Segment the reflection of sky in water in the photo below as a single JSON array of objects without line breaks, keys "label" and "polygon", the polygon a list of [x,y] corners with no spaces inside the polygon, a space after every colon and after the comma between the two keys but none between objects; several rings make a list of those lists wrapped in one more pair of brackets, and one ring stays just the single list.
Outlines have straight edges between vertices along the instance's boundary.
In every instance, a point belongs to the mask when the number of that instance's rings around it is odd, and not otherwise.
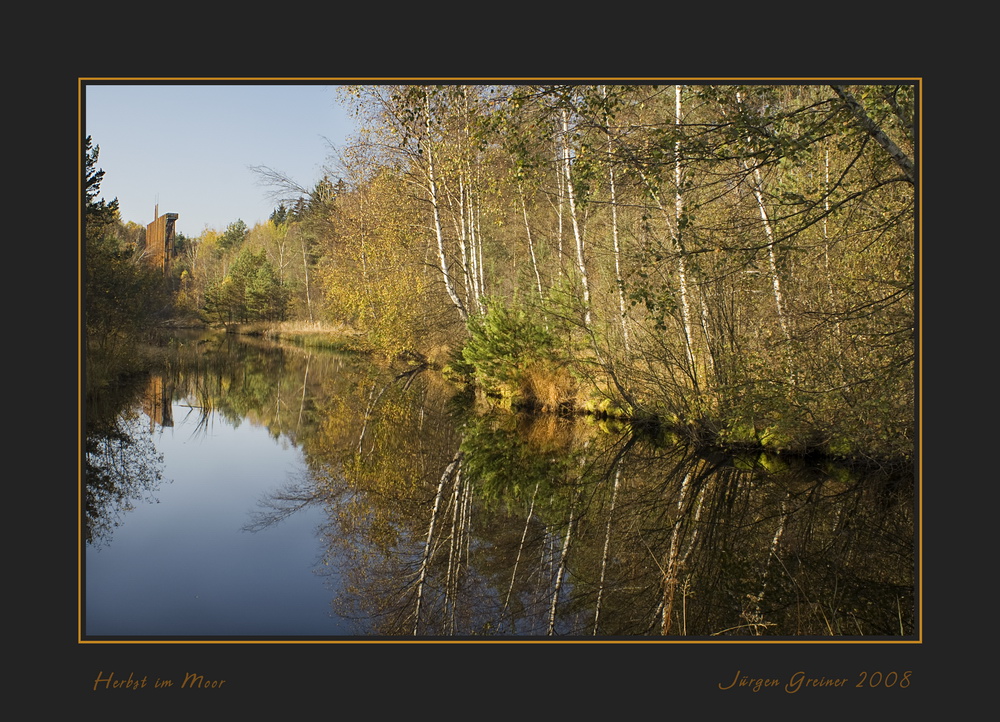
[{"label": "reflection of sky in water", "polygon": [[215,414],[206,429],[197,430],[198,413],[175,404],[173,428],[155,429],[153,438],[164,457],[163,481],[153,496],[160,502],[144,503],[125,514],[109,545],[86,551],[86,634],[91,635],[239,635],[329,635],[346,633],[330,615],[330,603],[334,593],[326,586],[331,577],[314,574],[324,548],[316,530],[323,520],[323,505],[310,505],[273,526],[254,533],[243,531],[259,499],[305,473],[301,452],[286,442],[272,439],[267,430],[244,421],[237,429]]}]

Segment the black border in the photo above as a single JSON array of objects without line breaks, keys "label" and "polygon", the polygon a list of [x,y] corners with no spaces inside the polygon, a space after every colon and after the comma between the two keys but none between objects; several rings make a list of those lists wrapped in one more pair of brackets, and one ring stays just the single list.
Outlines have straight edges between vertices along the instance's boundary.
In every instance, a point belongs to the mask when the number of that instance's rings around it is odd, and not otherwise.
[{"label": "black border", "polygon": [[[35,409],[26,429],[33,437],[55,427],[57,433],[41,437],[59,449],[54,470],[14,476],[27,488],[27,518],[38,538],[24,560],[17,548],[24,532],[11,538],[18,576],[10,589],[18,610],[10,619],[19,652],[8,687],[15,697],[40,703],[78,703],[102,712],[179,712],[265,715],[269,710],[310,714],[319,703],[335,714],[428,712],[452,717],[492,710],[533,717],[570,712],[667,715],[721,710],[764,715],[788,708],[796,717],[817,712],[914,712],[938,697],[953,697],[959,708],[970,708],[970,699],[985,694],[986,663],[960,651],[988,627],[988,592],[961,567],[975,551],[967,533],[980,492],[969,487],[990,478],[957,468],[950,458],[962,431],[944,379],[977,384],[965,371],[943,364],[966,356],[941,342],[953,321],[955,285],[972,283],[969,272],[957,273],[975,260],[941,239],[946,208],[959,208],[953,163],[961,159],[942,151],[941,124],[962,89],[950,82],[947,94],[920,73],[846,76],[921,78],[920,222],[921,234],[934,240],[921,246],[920,374],[922,489],[921,642],[917,643],[633,644],[572,643],[456,644],[449,643],[221,644],[80,644],[77,640],[77,499],[79,424],[77,416],[77,257],[71,250],[78,228],[78,78],[118,76],[82,73],[64,79],[46,90],[57,132],[28,128],[40,138],[20,148],[24,166],[37,170],[38,188],[51,187],[52,168],[72,167],[56,199],[45,193],[35,217],[34,242],[60,249],[48,254],[24,239],[27,269],[54,261],[59,270],[46,294],[57,302],[48,308],[45,335],[56,365],[42,377],[54,400],[38,401],[36,388],[18,406]],[[175,677],[189,671],[229,680],[218,690],[93,690],[98,674]],[[749,675],[789,679],[795,673],[851,679],[849,687],[785,692],[777,689],[720,691],[738,670]],[[912,671],[910,688],[853,689],[861,671]],[[73,207],[52,230],[51,205]],[[39,168],[38,146],[55,162]],[[930,134],[935,152],[923,153]],[[47,501],[56,496],[54,520]],[[41,465],[49,454],[32,454]]]}]

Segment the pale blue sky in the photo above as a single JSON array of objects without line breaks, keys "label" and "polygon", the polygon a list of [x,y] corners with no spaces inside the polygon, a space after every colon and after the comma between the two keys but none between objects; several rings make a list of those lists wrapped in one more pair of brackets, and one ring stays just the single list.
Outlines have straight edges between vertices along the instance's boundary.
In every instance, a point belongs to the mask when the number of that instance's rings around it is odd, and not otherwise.
[{"label": "pale blue sky", "polygon": [[331,167],[332,144],[340,147],[355,127],[348,110],[339,103],[333,86],[294,83],[275,85],[160,85],[156,84],[104,85],[93,81],[84,83],[85,110],[84,130],[101,149],[97,165],[106,172],[99,193],[107,202],[118,197],[123,220],[145,225],[154,220],[154,210],[178,213],[177,230],[190,237],[199,236],[206,227],[222,231],[234,220],[241,219],[250,227],[267,219],[276,205],[259,176],[250,170],[250,166],[268,166],[310,189],[323,176],[324,168]]}]

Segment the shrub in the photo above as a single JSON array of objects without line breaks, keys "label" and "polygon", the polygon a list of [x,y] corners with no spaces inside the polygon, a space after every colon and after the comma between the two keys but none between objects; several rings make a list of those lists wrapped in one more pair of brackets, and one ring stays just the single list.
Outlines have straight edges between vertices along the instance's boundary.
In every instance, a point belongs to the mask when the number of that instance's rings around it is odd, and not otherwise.
[{"label": "shrub", "polygon": [[453,366],[466,370],[476,387],[488,395],[499,397],[511,405],[539,406],[550,410],[567,400],[572,391],[573,379],[564,367],[556,338],[543,324],[539,323],[531,310],[523,307],[512,307],[501,302],[488,303],[487,312],[469,320],[469,338],[461,353],[461,361]]}]

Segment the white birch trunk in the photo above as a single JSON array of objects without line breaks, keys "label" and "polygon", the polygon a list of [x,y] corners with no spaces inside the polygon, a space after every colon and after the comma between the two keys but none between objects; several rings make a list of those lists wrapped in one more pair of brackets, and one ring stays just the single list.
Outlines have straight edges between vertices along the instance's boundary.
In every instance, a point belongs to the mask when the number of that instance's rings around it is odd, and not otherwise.
[{"label": "white birch trunk", "polygon": [[563,263],[564,259],[563,238],[564,233],[563,210],[563,200],[565,196],[564,186],[565,182],[563,177],[562,164],[562,155],[561,144],[557,143],[556,154],[557,167],[558,169],[556,176],[557,180],[557,198],[556,202],[557,220],[557,253],[558,269],[557,276],[561,281],[563,274]]},{"label": "white birch trunk", "polygon": [[683,241],[677,226],[676,203],[674,215],[669,212],[649,178],[643,172],[641,174],[659,210],[667,221],[668,228],[675,248],[678,254],[677,268],[678,286],[681,297],[682,323],[682,329],[684,337],[685,357],[689,366],[689,373],[697,389],[698,383],[698,377],[693,349],[693,326],[691,321],[689,305],[687,300],[689,296],[687,274],[687,269]]},{"label": "white birch trunk", "polygon": [[884,149],[904,173],[911,184],[915,183],[916,173],[914,163],[882,130],[868,115],[862,106],[843,85],[831,85],[831,87],[842,100],[863,129]]},{"label": "white birch trunk", "polygon": [[453,223],[455,234],[459,247],[459,253],[462,263],[462,270],[464,294],[464,302],[467,308],[473,308],[476,293],[472,279],[470,252],[467,237],[466,205],[464,177],[459,176],[459,197],[457,203],[457,213],[455,209],[456,203],[452,199],[451,204],[453,216]]},{"label": "white birch trunk", "polygon": [[477,253],[478,285],[478,306],[481,313],[484,309],[481,301],[486,297],[485,266],[483,256],[483,237],[481,225],[481,214],[482,216],[481,204],[477,203],[474,210],[474,247]]},{"label": "white birch trunk", "polygon": [[[828,147],[825,151],[824,174],[824,215],[822,229],[824,241],[824,260],[827,277],[828,299],[831,311],[836,311],[836,299],[830,262],[830,243],[828,225],[828,217],[830,210],[829,190],[830,186],[830,156]],[[835,331],[838,338],[842,338],[842,329],[838,314],[835,324]],[[841,363],[842,346],[838,346],[838,367]]]},{"label": "white birch trunk", "polygon": [[304,234],[300,233],[300,237],[304,272],[304,288],[305,292],[308,316],[310,323],[314,322],[312,305],[311,300],[310,279],[309,270],[307,242]]},{"label": "white birch trunk", "polygon": [[[776,306],[776,312],[783,335],[790,348],[791,338],[791,333],[785,311],[785,305],[776,260],[776,239],[765,204],[762,191],[763,185],[762,175],[758,166],[753,169],[753,176],[752,191],[757,204],[767,242],[769,268],[771,276],[772,293]],[[744,169],[748,170],[749,166],[745,160],[741,160]],[[736,96],[737,102],[741,103],[741,95],[737,91]]]},{"label": "white birch trunk", "polygon": [[[609,119],[605,117],[608,130],[608,141],[607,146],[612,229],[613,250],[615,270],[615,280],[619,302],[620,320],[624,347],[626,354],[630,355],[630,343],[627,319],[627,309],[624,292],[624,284],[621,273],[621,265],[620,261],[621,251],[619,238],[615,173],[612,155],[612,137]],[[606,86],[601,89],[606,100],[607,92]]]},{"label": "white birch trunk", "polygon": [[479,310],[483,294],[481,283],[481,273],[479,268],[480,256],[477,247],[477,241],[474,204],[469,182],[464,182],[465,189],[463,194],[465,201],[463,205],[463,223],[466,228],[466,236],[468,240],[468,281],[472,288],[473,300],[472,307]]},{"label": "white birch trunk", "polygon": [[784,301],[779,274],[776,261],[775,238],[772,226],[767,212],[762,193],[762,178],[759,168],[755,168],[753,191],[758,207],[767,241],[769,269],[771,274],[772,288],[779,323],[786,341],[791,343],[791,334],[786,316]]},{"label": "white birch trunk", "polygon": [[[675,242],[678,252],[678,277],[680,289],[683,323],[685,331],[686,352],[692,378],[697,388],[698,382],[698,377],[693,348],[692,328],[687,277],[686,253],[681,224],[683,209],[681,152],[679,137],[675,142],[675,205],[674,214]],[[675,127],[679,130],[681,122],[681,85],[675,85]]]},{"label": "white birch trunk", "polygon": [[563,170],[566,186],[566,191],[574,237],[576,250],[576,263],[581,282],[584,311],[584,326],[589,329],[591,325],[591,309],[589,285],[584,253],[584,242],[577,211],[574,187],[571,176],[571,164],[568,137],[569,133],[568,112],[563,108],[562,113],[563,141]]},{"label": "white birch trunk", "polygon": [[466,148],[470,155],[463,155],[462,170],[465,203],[463,216],[467,225],[467,236],[470,246],[470,258],[469,273],[473,291],[473,300],[472,307],[479,313],[483,312],[483,300],[485,296],[485,277],[483,269],[482,244],[479,220],[481,211],[477,190],[480,180],[481,168],[476,164],[468,119],[471,115],[469,100],[468,86],[462,86],[462,102],[465,124],[463,129]]},{"label": "white birch trunk", "polygon": [[520,180],[518,183],[518,189],[521,201],[523,220],[524,220],[527,242],[533,270],[535,275],[538,293],[540,302],[544,301],[544,295],[540,273],[534,247],[523,188]]},{"label": "white birch trunk", "polygon": [[468,313],[466,307],[455,291],[453,280],[450,275],[444,243],[437,184],[435,175],[434,154],[432,146],[431,133],[430,100],[429,95],[425,90],[425,107],[424,105],[426,138],[426,150],[428,166],[428,188],[432,205],[434,226],[438,252],[439,264],[446,290],[453,304],[456,308],[463,322],[468,322]]}]

